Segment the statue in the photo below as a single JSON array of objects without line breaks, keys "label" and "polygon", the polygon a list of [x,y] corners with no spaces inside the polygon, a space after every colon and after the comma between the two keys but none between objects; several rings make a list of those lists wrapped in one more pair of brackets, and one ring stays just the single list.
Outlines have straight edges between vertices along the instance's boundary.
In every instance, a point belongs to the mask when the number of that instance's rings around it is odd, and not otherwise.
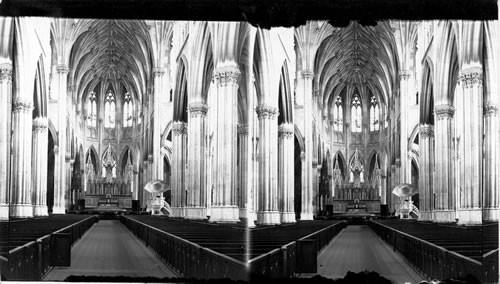
[{"label": "statue", "polygon": [[103,156],[103,158],[102,177],[104,178],[110,183],[113,181],[111,180],[116,178],[116,162],[113,156],[112,149],[110,145],[111,144],[109,144],[107,149]]},{"label": "statue", "polygon": [[354,183],[354,187],[356,188],[360,188],[360,184],[365,182],[364,181],[364,168],[360,158],[359,153],[357,147],[355,150],[353,160],[352,158],[350,169],[351,169],[350,176],[350,183]]}]

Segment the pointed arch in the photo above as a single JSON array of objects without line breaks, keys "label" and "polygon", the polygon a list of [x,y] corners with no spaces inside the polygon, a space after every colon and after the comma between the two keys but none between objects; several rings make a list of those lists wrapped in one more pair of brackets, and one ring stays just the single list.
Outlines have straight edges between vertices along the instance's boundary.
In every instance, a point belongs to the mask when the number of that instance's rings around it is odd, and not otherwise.
[{"label": "pointed arch", "polygon": [[93,164],[94,168],[94,173],[97,174],[97,171],[100,166],[100,162],[98,158],[99,157],[95,148],[92,144],[88,149],[85,155],[85,162],[83,163],[87,164],[89,162],[91,162]]},{"label": "pointed arch", "polygon": [[288,72],[288,66],[286,60],[285,60],[282,66],[280,74],[279,92],[278,103],[279,109],[278,124],[287,123],[293,123],[293,98],[290,86],[290,80]]},{"label": "pointed arch", "polygon": [[177,72],[176,85],[175,83],[176,88],[174,92],[173,115],[173,121],[180,121],[187,122],[187,104],[188,100],[187,87],[187,74],[186,63],[181,56]]},{"label": "pointed arch", "polygon": [[433,113],[434,109],[434,92],[433,79],[433,75],[431,67],[430,59],[425,59],[422,75],[422,79],[421,100],[419,105],[420,109],[420,124],[427,124],[434,125],[434,117]]},{"label": "pointed arch", "polygon": [[334,163],[333,161],[332,165],[334,169],[336,165],[335,159],[339,164],[339,168],[341,171],[343,180],[345,179],[348,167],[347,161],[346,160],[341,150],[339,149],[335,154],[333,158],[334,159]]}]

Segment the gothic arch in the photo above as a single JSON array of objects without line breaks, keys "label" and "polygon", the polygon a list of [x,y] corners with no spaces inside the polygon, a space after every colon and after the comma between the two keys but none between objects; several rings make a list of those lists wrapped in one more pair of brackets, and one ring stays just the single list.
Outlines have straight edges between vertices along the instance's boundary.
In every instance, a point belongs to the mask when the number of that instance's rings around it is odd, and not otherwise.
[{"label": "gothic arch", "polygon": [[50,119],[48,119],[48,129],[49,133],[52,137],[54,144],[54,146],[58,146],[58,137],[56,129],[54,125]]},{"label": "gothic arch", "polygon": [[430,67],[430,61],[426,59],[424,65],[422,75],[422,85],[420,106],[420,124],[429,124],[434,125],[434,117],[433,113],[434,109],[434,104],[433,75],[432,70]]},{"label": "gothic arch", "polygon": [[[335,158],[337,158],[341,164],[343,166],[338,168],[342,169],[341,170],[344,179],[346,176],[347,171],[348,173],[348,165],[346,160],[341,150],[339,149],[336,153],[333,158],[335,162]],[[333,166],[335,166],[334,164]]]},{"label": "gothic arch", "polygon": [[36,68],[34,82],[34,91],[33,104],[34,102],[33,116],[34,118],[39,117],[47,117],[47,94],[46,89],[45,72],[43,61],[43,57],[40,55]]},{"label": "gothic arch", "polygon": [[301,152],[305,152],[305,148],[303,135],[301,133],[297,125],[295,123],[294,125],[294,133],[299,144]]},{"label": "gothic arch", "polygon": [[166,143],[168,136],[171,132],[172,131],[173,121],[169,121],[164,129],[162,134],[161,136],[161,140],[160,147],[164,147]]},{"label": "gothic arch", "polygon": [[98,170],[100,167],[100,160],[96,150],[94,146],[92,144],[88,149],[85,155],[85,163],[86,165],[89,153],[91,154],[90,158],[92,159],[92,163],[94,164],[94,170],[97,175]]},{"label": "gothic arch", "polygon": [[435,92],[435,101],[439,104],[446,104],[451,105],[458,76],[459,66],[459,59],[457,49],[457,37],[455,33],[451,22],[443,22],[442,32],[438,46],[438,61],[436,67],[435,82],[434,86]]},{"label": "gothic arch", "polygon": [[177,71],[176,86],[174,93],[173,112],[173,121],[180,121],[187,122],[187,105],[188,101],[187,86],[187,67],[185,61],[181,58],[178,67]]},{"label": "gothic arch", "polygon": [[279,95],[278,101],[279,109],[278,124],[285,123],[293,123],[293,99],[290,86],[290,81],[288,71],[288,65],[285,59],[282,66],[280,74]]}]

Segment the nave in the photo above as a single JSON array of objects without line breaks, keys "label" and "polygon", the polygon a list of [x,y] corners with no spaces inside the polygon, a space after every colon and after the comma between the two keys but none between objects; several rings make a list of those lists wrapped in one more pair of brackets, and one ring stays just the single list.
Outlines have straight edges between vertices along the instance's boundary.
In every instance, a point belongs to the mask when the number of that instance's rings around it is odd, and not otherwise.
[{"label": "nave", "polygon": [[350,225],[341,232],[318,256],[318,274],[332,279],[343,278],[348,271],[354,272],[369,271],[373,271],[390,280],[394,283],[407,283],[405,282],[418,283],[425,279],[406,263],[404,258],[385,243],[366,225]]},{"label": "nave", "polygon": [[67,277],[72,275],[79,276],[116,276],[141,277],[154,277],[161,278],[178,276],[175,272],[170,269],[149,249],[123,225],[118,220],[101,220],[92,227],[72,249],[71,254],[71,267],[56,267],[45,276],[42,280],[49,281],[64,281]]}]

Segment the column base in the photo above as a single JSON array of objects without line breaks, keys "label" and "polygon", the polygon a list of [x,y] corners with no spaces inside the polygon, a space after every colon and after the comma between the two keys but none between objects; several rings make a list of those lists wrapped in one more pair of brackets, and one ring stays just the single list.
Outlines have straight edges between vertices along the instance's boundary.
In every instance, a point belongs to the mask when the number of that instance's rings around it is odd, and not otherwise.
[{"label": "column base", "polygon": [[9,204],[0,204],[0,220],[9,220]]},{"label": "column base", "polygon": [[312,213],[309,213],[301,212],[300,216],[300,220],[303,221],[310,220],[314,220],[314,217]]},{"label": "column base", "polygon": [[419,219],[417,220],[422,221],[432,221],[433,215],[432,211],[420,211],[419,214]]},{"label": "column base", "polygon": [[235,223],[239,221],[239,209],[237,206],[233,206],[229,205],[230,206],[212,206],[210,211],[211,214],[209,220],[211,222],[220,222]]},{"label": "column base", "polygon": [[48,209],[46,205],[34,205],[33,208],[33,216],[48,216]]},{"label": "column base", "polygon": [[432,221],[436,222],[437,223],[455,223],[456,221],[456,217],[455,210],[434,210],[432,213],[433,217]]},{"label": "column base", "polygon": [[184,217],[184,211],[183,209],[185,208],[179,207],[171,207],[171,217],[181,218]]},{"label": "column base", "polygon": [[500,218],[500,209],[498,208],[484,208],[483,211],[483,221],[496,221],[498,222]]},{"label": "column base", "polygon": [[207,219],[207,211],[205,207],[184,207],[184,217],[185,219],[200,220]]},{"label": "column base", "polygon": [[11,204],[10,207],[10,217],[13,218],[28,218],[33,217],[33,206],[30,204]]},{"label": "column base", "polygon": [[257,217],[255,212],[249,210],[248,213],[247,218],[248,226],[249,228],[253,228],[256,227],[255,221],[257,220]]},{"label": "column base", "polygon": [[458,212],[458,224],[465,225],[481,224],[482,222],[482,216],[483,212],[481,208],[471,208],[467,209],[459,209]]},{"label": "column base", "polygon": [[295,217],[295,213],[293,212],[282,212],[280,215],[281,223],[295,223],[296,221]]},{"label": "column base", "polygon": [[239,211],[239,219],[247,219],[249,214],[248,213],[248,209],[246,208],[240,208]]},{"label": "column base", "polygon": [[54,206],[53,209],[52,214],[66,214],[65,208],[63,207],[58,207]]},{"label": "column base", "polygon": [[257,223],[260,225],[271,225],[280,224],[280,213],[277,211],[259,211],[261,212],[257,212]]}]

